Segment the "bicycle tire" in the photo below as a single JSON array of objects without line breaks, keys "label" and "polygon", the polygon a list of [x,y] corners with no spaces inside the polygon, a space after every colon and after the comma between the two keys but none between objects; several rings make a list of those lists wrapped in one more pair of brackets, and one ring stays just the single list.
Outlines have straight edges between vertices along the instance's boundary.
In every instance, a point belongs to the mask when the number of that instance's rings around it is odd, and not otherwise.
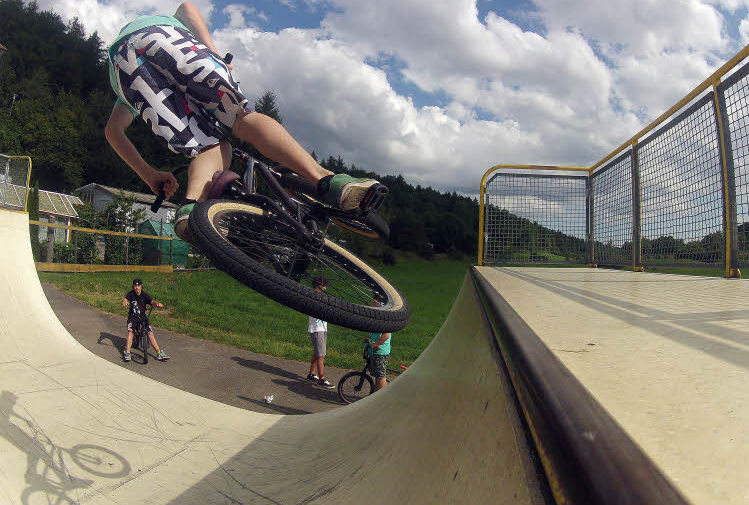
[{"label": "bicycle tire", "polygon": [[339,380],[337,387],[337,392],[340,399],[346,404],[351,404],[374,392],[374,381],[368,374],[358,371],[354,371],[346,374]]},{"label": "bicycle tire", "polygon": [[109,449],[91,444],[80,444],[71,448],[69,452],[72,460],[76,465],[90,474],[102,477],[112,478],[123,477],[129,474],[131,469],[130,465],[126,459],[117,453]]},{"label": "bicycle tire", "polygon": [[[283,220],[254,204],[235,200],[209,200],[196,206],[189,218],[190,229],[197,244],[214,265],[249,287],[275,301],[298,311],[334,324],[361,331],[376,332],[395,332],[406,326],[410,320],[411,310],[405,298],[389,282],[363,261],[347,250],[326,238],[318,251],[310,251],[300,244],[298,233]],[[328,292],[315,291],[312,286],[312,277],[325,276],[329,283]],[[372,300],[380,301],[380,306],[372,306]]]}]

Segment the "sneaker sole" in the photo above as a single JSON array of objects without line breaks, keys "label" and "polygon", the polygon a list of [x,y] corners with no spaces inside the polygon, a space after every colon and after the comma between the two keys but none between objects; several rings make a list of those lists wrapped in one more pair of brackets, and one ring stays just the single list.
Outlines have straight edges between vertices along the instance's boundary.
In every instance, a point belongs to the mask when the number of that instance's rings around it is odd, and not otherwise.
[{"label": "sneaker sole", "polygon": [[339,203],[338,207],[343,210],[351,210],[359,208],[362,201],[373,186],[378,185],[382,186],[380,183],[374,180],[367,180],[369,181],[355,182],[351,182],[345,185],[342,189],[339,198]]},{"label": "sneaker sole", "polygon": [[191,244],[192,244],[193,240],[192,234],[191,234],[188,221],[188,216],[185,217],[176,221],[174,227],[175,234],[182,240]]}]

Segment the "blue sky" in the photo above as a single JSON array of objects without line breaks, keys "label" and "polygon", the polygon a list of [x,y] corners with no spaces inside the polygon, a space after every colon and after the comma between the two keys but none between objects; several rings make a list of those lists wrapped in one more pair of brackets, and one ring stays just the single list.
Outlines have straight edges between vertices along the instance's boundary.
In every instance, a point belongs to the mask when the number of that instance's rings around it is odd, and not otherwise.
[{"label": "blue sky", "polygon": [[[374,172],[403,175],[410,183],[475,194],[482,174],[492,165],[504,163],[592,165],[695,87],[748,42],[747,0],[511,0],[377,0],[259,0],[251,2],[192,0],[210,20],[213,38],[220,51],[235,54],[235,77],[251,101],[269,89],[277,95],[285,126],[306,148],[324,156],[333,155]],[[175,12],[177,0],[39,0],[40,7],[54,10],[67,19],[78,16],[89,31],[97,30],[104,40],[111,40],[125,21],[142,14]]]}]

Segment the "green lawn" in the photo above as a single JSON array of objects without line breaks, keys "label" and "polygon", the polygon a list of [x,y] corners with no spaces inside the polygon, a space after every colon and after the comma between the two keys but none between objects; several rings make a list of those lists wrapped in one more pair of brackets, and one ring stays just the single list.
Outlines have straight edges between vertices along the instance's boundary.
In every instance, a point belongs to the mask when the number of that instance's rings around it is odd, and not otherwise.
[{"label": "green lawn", "polygon": [[[143,279],[145,291],[168,307],[164,310],[154,310],[150,320],[156,326],[196,337],[220,342],[255,352],[304,361],[309,359],[311,348],[307,331],[307,316],[286,308],[258,294],[219,271],[195,271],[166,274],[152,273],[39,273],[40,280],[54,285],[71,295],[95,307],[114,314],[127,315],[120,302],[131,287],[133,277],[137,276]],[[413,317],[408,327],[393,335],[391,363],[409,365],[431,341],[449,312],[470,262],[405,260],[394,266],[375,266],[379,271],[404,293],[413,309]],[[327,365],[358,369],[361,365],[361,343],[366,334],[329,324]]]}]

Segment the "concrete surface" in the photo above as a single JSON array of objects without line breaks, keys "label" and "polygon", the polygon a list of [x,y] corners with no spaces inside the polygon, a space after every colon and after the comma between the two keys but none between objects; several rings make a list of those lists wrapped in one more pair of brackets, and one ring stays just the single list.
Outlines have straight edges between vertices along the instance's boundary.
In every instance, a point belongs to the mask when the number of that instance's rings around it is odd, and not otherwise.
[{"label": "concrete surface", "polygon": [[71,337],[52,310],[38,281],[31,255],[27,214],[0,211],[0,344],[0,503],[172,504],[303,503],[512,504],[542,503],[542,493],[513,404],[474,289],[468,276],[443,327],[417,361],[389,387],[354,404],[314,414],[286,416],[253,412],[207,399],[145,377],[95,355]]},{"label": "concrete surface", "polygon": [[[322,411],[342,406],[336,392],[318,387],[306,381],[309,364],[250,352],[214,342],[197,339],[155,327],[154,331],[160,347],[165,349],[172,359],[163,363],[154,359],[155,353],[150,349],[149,363],[144,365],[140,351],[132,350],[133,361],[126,363],[121,360],[121,352],[125,344],[126,317],[109,314],[95,309],[77,300],[48,284],[43,284],[44,293],[57,317],[70,334],[87,349],[101,358],[155,380],[204,397],[241,408],[265,413],[304,414]],[[325,367],[328,380],[334,385],[347,370]],[[265,402],[264,397],[271,394],[275,397],[271,405]]]},{"label": "concrete surface", "polygon": [[631,272],[599,269],[479,268],[482,273],[572,373],[612,415],[630,436],[693,503],[708,505],[749,503],[749,333],[749,280]]}]

